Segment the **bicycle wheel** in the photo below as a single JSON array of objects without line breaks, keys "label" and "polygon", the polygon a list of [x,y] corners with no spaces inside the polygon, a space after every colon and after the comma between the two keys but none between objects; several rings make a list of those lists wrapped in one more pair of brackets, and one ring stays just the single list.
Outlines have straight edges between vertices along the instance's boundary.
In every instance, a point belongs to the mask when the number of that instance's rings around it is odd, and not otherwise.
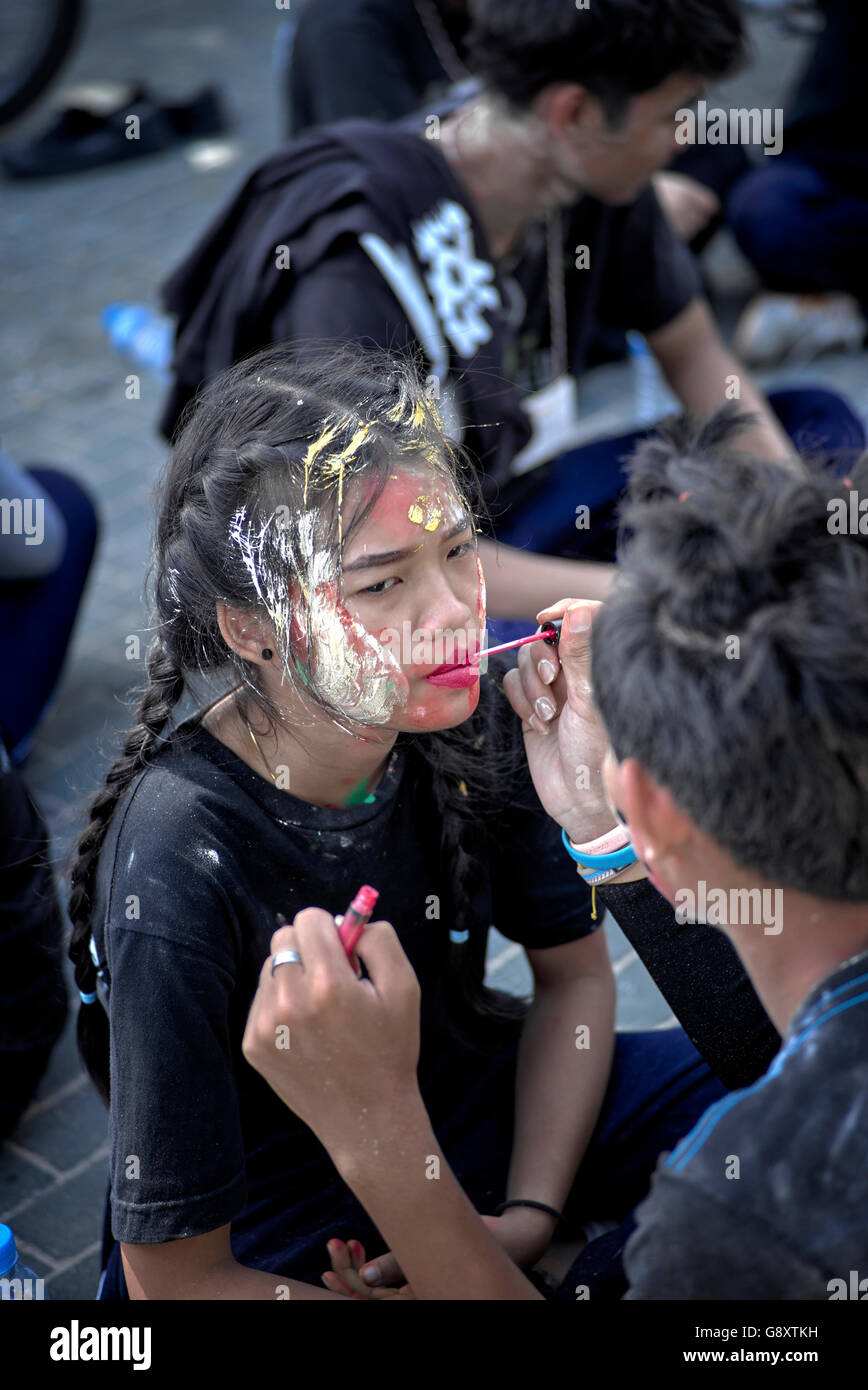
[{"label": "bicycle wheel", "polygon": [[83,0],[30,0],[25,4],[18,0],[0,0],[0,125],[7,124],[24,112],[44,91],[70,53],[79,29],[84,7]]}]

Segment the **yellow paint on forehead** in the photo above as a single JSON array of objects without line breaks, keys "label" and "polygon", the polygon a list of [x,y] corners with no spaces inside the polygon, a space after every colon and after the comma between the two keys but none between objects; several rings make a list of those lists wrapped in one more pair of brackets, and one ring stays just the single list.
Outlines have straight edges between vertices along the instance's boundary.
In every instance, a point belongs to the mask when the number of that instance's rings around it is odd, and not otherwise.
[{"label": "yellow paint on forehead", "polygon": [[444,509],[442,500],[438,494],[431,495],[423,494],[418,497],[408,510],[408,519],[413,523],[423,525],[426,531],[433,531],[437,529],[443,517]]}]

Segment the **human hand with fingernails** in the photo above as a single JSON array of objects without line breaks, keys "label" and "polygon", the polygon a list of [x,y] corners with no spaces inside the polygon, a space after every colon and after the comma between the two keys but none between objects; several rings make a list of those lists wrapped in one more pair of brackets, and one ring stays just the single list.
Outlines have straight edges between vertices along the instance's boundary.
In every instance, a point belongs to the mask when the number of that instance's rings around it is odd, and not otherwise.
[{"label": "human hand with fingernails", "polygon": [[506,674],[502,687],[514,711],[521,717],[528,763],[536,790],[544,809],[565,831],[574,844],[585,844],[612,829],[616,819],[606,796],[602,771],[609,741],[592,701],[591,678],[591,634],[594,617],[601,604],[596,601],[565,598],[536,614],[540,624],[563,618],[558,646],[537,642],[520,647],[517,667]]},{"label": "human hand with fingernails", "polygon": [[[308,906],[271,936],[271,952],[263,965],[242,1041],[242,1054],[282,1100],[311,1128],[339,1165],[341,1156],[376,1144],[380,1130],[396,1120],[406,1099],[418,1099],[417,1068],[420,1044],[420,986],[390,922],[370,922],[355,947],[355,954],[364,964],[369,976],[359,980],[344,950],[333,915],[324,910]],[[293,953],[283,963],[277,958],[284,952]]]},{"label": "human hand with fingernails", "polygon": [[[403,1272],[395,1255],[390,1251],[370,1260],[366,1259],[364,1247],[356,1240],[331,1239],[327,1246],[332,1268],[322,1274],[322,1282],[329,1290],[350,1298],[382,1299],[387,1298],[414,1299],[415,1295]],[[545,1219],[544,1214],[517,1207],[500,1216],[481,1214],[479,1218],[518,1266],[524,1269],[530,1268],[548,1247],[551,1241],[553,1222]],[[544,1218],[539,1225],[539,1216]]]},{"label": "human hand with fingernails", "polygon": [[359,1241],[333,1238],[326,1244],[332,1268],[321,1275],[322,1282],[328,1290],[351,1299],[380,1300],[414,1300],[415,1296],[411,1287],[406,1281],[394,1255],[389,1253],[367,1262],[364,1248]]}]

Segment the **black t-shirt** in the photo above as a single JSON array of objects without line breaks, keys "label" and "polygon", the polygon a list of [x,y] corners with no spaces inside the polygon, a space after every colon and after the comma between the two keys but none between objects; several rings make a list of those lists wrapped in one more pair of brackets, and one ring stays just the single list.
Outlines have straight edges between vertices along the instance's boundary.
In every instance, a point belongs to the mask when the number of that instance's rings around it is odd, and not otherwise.
[{"label": "black t-shirt", "polygon": [[[240,1049],[247,1015],[277,922],[312,904],[340,913],[365,881],[380,889],[377,913],[392,922],[419,979],[423,996],[420,1087],[435,1126],[468,1086],[475,1056],[446,1032],[441,993],[448,948],[450,884],[441,865],[433,819],[423,812],[418,779],[407,777],[408,750],[400,734],[383,778],[368,802],[340,809],[313,806],[265,780],[202,727],[195,715],[180,726],[193,737],[183,748],[171,739],[125,793],[113,817],[97,870],[93,936],[111,1028],[112,1227],[116,1240],[146,1244],[205,1233],[230,1221],[249,1237],[260,1210],[286,1207],[337,1179],[329,1158],[310,1130],[285,1107],[244,1059]],[[556,946],[593,932],[589,894],[561,843],[559,827],[540,808],[523,753],[520,724],[497,683],[484,677],[471,732],[486,739],[478,756],[517,754],[502,791],[506,808],[485,831],[485,869],[474,902],[471,952],[481,974],[489,924],[532,949]],[[287,1229],[268,1252],[268,1267],[281,1269],[295,1233]]]},{"label": "black t-shirt", "polygon": [[[482,467],[489,501],[508,482],[513,458],[531,436],[522,396],[550,380],[550,324],[544,227],[530,227],[509,274],[493,262],[482,225],[435,139],[422,138],[410,117],[392,126],[357,119],[313,130],[262,163],[163,288],[165,307],[179,319],[173,363],[175,383],[161,420],[161,430],[170,438],[182,407],[201,383],[245,354],[273,342],[311,338],[366,341],[388,349],[422,345],[429,369],[454,394],[465,442]],[[629,207],[610,207],[588,197],[562,215],[568,366],[580,378],[598,324],[650,333],[673,320],[701,290],[691,253],[673,233],[650,186]],[[274,250],[279,243],[290,246],[291,268],[277,268]]]},{"label": "black t-shirt", "polygon": [[714,1105],[655,1171],[649,1195],[637,1210],[637,1228],[627,1243],[624,1262],[629,1284],[627,1300],[817,1300],[866,1298],[868,1283],[868,952],[843,964],[811,991],[792,1019],[781,1050],[765,1076]]}]

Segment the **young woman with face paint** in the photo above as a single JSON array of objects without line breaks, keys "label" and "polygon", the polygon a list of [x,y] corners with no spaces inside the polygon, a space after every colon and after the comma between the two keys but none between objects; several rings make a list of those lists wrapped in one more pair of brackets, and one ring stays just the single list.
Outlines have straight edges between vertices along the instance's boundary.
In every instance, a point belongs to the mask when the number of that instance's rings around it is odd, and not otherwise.
[{"label": "young woman with face paint", "polygon": [[[451,1167],[514,1261],[530,1267],[546,1249],[561,1207],[576,1222],[593,1194],[589,1170],[570,1195],[606,1095],[625,1071],[623,1036],[613,1040],[614,982],[599,921],[591,920],[589,897],[532,787],[518,721],[501,689],[505,663],[478,677],[465,662],[484,643],[485,591],[472,518],[479,498],[471,468],[449,441],[414,369],[388,356],[360,352],[296,355],[273,347],[222,374],[195,404],[177,435],[162,487],[152,558],[153,637],[138,718],[92,805],[71,873],[71,954],[82,999],[78,1034],[83,1059],[111,1114],[111,1177],[106,1203],[101,1298],[333,1298],[320,1284],[328,1240],[352,1229],[376,1255],[384,1244],[312,1132],[283,1105],[241,1054],[245,1023],[276,925],[313,906],[339,914],[362,883],[372,882],[421,983],[419,1086]],[[536,981],[532,1006],[484,987],[485,953],[490,923],[525,947]],[[214,673],[227,692],[203,710],[196,685]],[[573,1045],[577,1022],[589,1028],[596,1046],[581,1052]],[[198,707],[179,723],[173,717],[188,688]],[[497,1204],[516,1196],[544,1204],[510,1207],[497,1218]]]}]

